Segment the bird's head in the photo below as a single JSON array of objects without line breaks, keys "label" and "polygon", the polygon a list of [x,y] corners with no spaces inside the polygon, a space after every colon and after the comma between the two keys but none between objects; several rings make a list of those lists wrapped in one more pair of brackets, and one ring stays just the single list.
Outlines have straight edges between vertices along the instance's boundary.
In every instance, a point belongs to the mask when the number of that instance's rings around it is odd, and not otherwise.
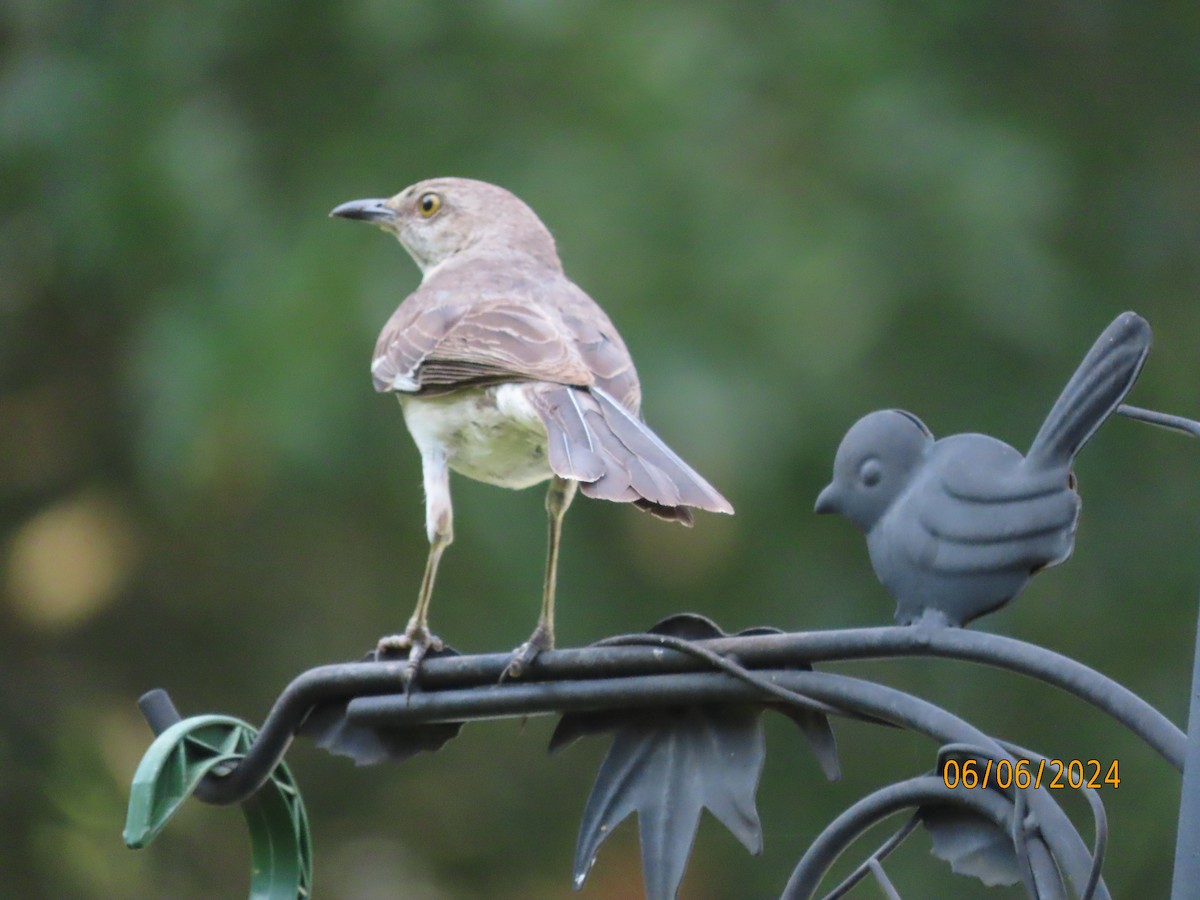
[{"label": "bird's head", "polygon": [[507,190],[481,181],[459,178],[438,178],[415,183],[390,198],[357,200],[344,203],[332,210],[329,215],[372,223],[395,236],[425,273],[468,251],[523,254],[555,268],[559,266],[553,238],[535,213],[522,201]]},{"label": "bird's head", "polygon": [[833,480],[819,495],[814,509],[818,514],[837,513],[846,516],[865,532],[870,531],[902,491],[934,440],[930,431],[916,416],[904,411],[892,409],[873,412],[865,416],[853,425],[842,440],[835,458]]}]

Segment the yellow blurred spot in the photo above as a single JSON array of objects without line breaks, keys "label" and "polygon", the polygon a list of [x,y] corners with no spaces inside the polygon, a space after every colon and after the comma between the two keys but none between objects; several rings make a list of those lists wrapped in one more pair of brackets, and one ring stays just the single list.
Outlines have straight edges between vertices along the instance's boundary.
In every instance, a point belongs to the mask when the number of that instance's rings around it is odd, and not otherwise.
[{"label": "yellow blurred spot", "polygon": [[140,714],[126,699],[119,704],[109,704],[89,730],[98,737],[97,747],[113,782],[120,784],[129,784],[143,755],[154,739],[154,735]]},{"label": "yellow blurred spot", "polygon": [[17,529],[5,550],[5,572],[9,598],[17,615],[31,625],[48,630],[63,629],[78,625],[111,603],[126,583],[139,556],[139,547],[130,518],[112,497],[90,489],[41,511]]}]

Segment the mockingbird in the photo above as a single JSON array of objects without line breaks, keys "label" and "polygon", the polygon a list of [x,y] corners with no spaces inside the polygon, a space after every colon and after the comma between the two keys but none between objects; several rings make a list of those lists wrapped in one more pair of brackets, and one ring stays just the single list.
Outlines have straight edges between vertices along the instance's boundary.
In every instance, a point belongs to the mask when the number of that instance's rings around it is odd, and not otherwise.
[{"label": "mockingbird", "polygon": [[641,420],[639,380],[625,343],[600,307],[565,276],[551,234],[527,204],[500,187],[468,179],[442,178],[419,182],[389,199],[355,200],[336,207],[330,215],[369,222],[394,235],[422,270],[422,283],[396,310],[379,336],[371,368],[376,391],[395,393],[422,460],[429,552],[416,607],[405,632],[381,640],[380,649],[408,650],[410,678],[429,648],[441,645],[427,625],[429,603],[440,558],[453,538],[449,470],[498,486],[520,489],[548,480],[549,535],[541,611],[534,634],[515,651],[508,672],[517,676],[540,651],[554,646],[555,585],[562,519],[579,486],[586,496],[633,504],[663,519],[691,525],[691,508],[732,514],[730,503],[658,438]]}]

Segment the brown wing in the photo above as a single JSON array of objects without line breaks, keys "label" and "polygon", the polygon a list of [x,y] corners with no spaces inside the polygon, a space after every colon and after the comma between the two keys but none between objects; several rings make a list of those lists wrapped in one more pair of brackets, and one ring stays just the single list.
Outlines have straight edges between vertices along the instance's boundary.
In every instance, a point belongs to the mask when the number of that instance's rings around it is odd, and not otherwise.
[{"label": "brown wing", "polygon": [[500,380],[531,380],[585,386],[596,380],[576,345],[574,334],[563,322],[561,313],[555,304],[545,302],[545,292],[553,286],[514,276],[494,277],[494,272],[459,269],[422,286],[399,307],[380,335],[372,365],[375,388],[380,391],[415,391],[444,389],[463,384]]},{"label": "brown wing", "polygon": [[631,356],[619,334],[603,311],[582,291],[572,285],[573,300],[562,312],[563,321],[571,333],[580,356],[595,378],[595,384],[617,400],[626,408],[636,414],[640,412],[641,395],[640,386]]}]

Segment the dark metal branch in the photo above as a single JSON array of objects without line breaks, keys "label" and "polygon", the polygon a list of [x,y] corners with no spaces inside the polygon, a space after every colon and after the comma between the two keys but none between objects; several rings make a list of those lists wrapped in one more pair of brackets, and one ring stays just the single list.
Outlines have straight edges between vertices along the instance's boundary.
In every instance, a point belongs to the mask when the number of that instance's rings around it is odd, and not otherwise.
[{"label": "dark metal branch", "polygon": [[[932,656],[980,662],[1023,674],[1060,687],[1115,717],[1178,768],[1182,768],[1185,736],[1159,712],[1124,687],[1088,667],[1052,651],[1007,637],[960,629],[911,627],[877,628],[732,637],[696,642],[714,653],[734,655],[743,665],[756,670],[799,665],[807,662],[911,656]],[[603,646],[545,652],[533,663],[524,681],[497,684],[510,659],[509,653],[427,659],[420,670],[417,688],[401,706],[415,705],[425,711],[425,721],[449,721],[475,717],[516,716],[567,710],[555,702],[555,685],[565,681],[615,679],[648,673],[683,673],[709,669],[712,664],[665,646],[662,637],[637,635],[616,640],[642,640],[654,646]],[[314,668],[297,677],[277,699],[256,741],[236,770],[223,778],[207,778],[196,795],[210,804],[236,804],[259,788],[288,747],[295,732],[314,705],[324,701],[404,692],[403,661],[336,664]],[[483,690],[482,706],[472,715],[472,701],[452,688]],[[643,706],[668,701],[664,698],[643,698]],[[716,698],[693,696],[680,698],[694,703]],[[521,705],[537,697],[537,708]]]},{"label": "dark metal branch", "polygon": [[[230,772],[220,777],[207,777],[197,788],[195,796],[208,804],[225,805],[240,803],[261,788],[290,745],[296,731],[314,706],[323,701],[382,692],[404,690],[404,662],[372,662],[328,665],[311,669],[294,679],[278,697],[255,741],[240,764]],[[174,723],[157,714],[174,707],[165,691],[150,691],[139,701],[150,725],[157,734]]]},{"label": "dark metal branch", "polygon": [[890,626],[855,630],[789,633],[738,638],[725,638],[703,643],[718,653],[733,653],[748,668],[794,665],[797,659],[812,662],[916,656],[932,656],[981,663],[1022,674],[1055,686],[1104,711],[1140,737],[1175,767],[1182,770],[1186,735],[1157,710],[1128,689],[1082,663],[1045,648],[1008,637],[965,629]]},{"label": "dark metal branch", "polygon": [[156,736],[160,734],[181,720],[181,716],[167,692],[162,689],[154,689],[144,694],[138,701],[139,708],[148,724]]},{"label": "dark metal branch", "polygon": [[[267,773],[289,744],[294,728],[270,724],[301,720],[316,701],[357,696],[348,706],[348,718],[367,724],[385,722],[390,725],[533,714],[542,712],[705,702],[762,700],[761,688],[721,673],[691,673],[580,681],[493,685],[485,690],[473,689],[395,693],[403,687],[403,663],[370,663],[317,668],[296,679],[280,697],[253,749],[264,755],[252,768],[250,754],[230,775],[205,781],[197,795],[209,802],[232,803],[253,792],[264,773],[255,771],[265,757],[271,760]],[[944,743],[962,741],[980,745],[999,758],[1005,751],[985,735],[938,707],[884,686],[837,674],[787,670],[757,674],[765,679],[817,700],[920,731]],[[1092,861],[1072,825],[1045,790],[1032,793],[1029,800],[1055,857],[1080,889],[1087,882]],[[635,652],[634,648],[601,648],[598,652]],[[379,697],[360,695],[392,691]]]},{"label": "dark metal branch", "polygon": [[734,656],[724,656],[698,642],[668,635],[646,633],[623,635],[603,640],[592,646],[649,646],[664,647],[705,662],[708,668],[726,673],[756,687],[764,693],[775,697],[785,703],[804,709],[809,709],[828,715],[847,715],[848,711],[796,693],[773,683],[768,679],[752,672],[738,662]]},{"label": "dark metal branch", "polygon": [[[737,651],[739,659],[772,658],[791,648],[790,666],[799,665],[791,638],[804,642],[810,635],[759,635],[702,642],[707,649],[666,647],[672,642],[644,636],[625,638],[656,645],[639,647],[608,646],[549,654],[546,663],[530,668],[543,678],[575,661],[576,680],[470,684],[473,679],[502,671],[508,656],[428,659],[419,684],[465,682],[463,688],[418,689],[405,695],[404,662],[375,662],[318,667],[298,677],[278,698],[257,741],[233,772],[204,780],[195,795],[211,803],[235,803],[255,792],[290,744],[292,736],[315,704],[349,699],[346,717],[355,724],[394,728],[418,724],[558,712],[720,702],[786,702],[880,720],[921,732],[942,743],[966,742],[995,759],[1006,758],[1005,748],[967,723],[934,705],[890,688],[848,676],[794,669],[746,671],[730,659],[716,663],[725,672],[686,671],[687,665],[710,667],[715,663],[708,655],[716,647]],[[841,633],[843,657],[897,647],[928,654],[1011,661],[1031,658],[1044,668],[1055,654],[1008,639],[947,629],[885,628]],[[1050,850],[1029,855],[1041,883],[1058,864],[1081,893],[1091,887],[1097,863],[1055,800],[1044,790],[1029,793],[1028,801]],[[1083,678],[1072,683],[1078,695],[1123,699],[1102,676],[1074,663]],[[599,671],[640,669],[674,674],[595,677]],[[1154,736],[1155,717],[1141,717],[1144,730]],[[1146,705],[1135,696],[1125,712]],[[1171,736],[1158,733],[1158,742],[1170,744]],[[1108,897],[1100,882],[1097,897]]]}]

